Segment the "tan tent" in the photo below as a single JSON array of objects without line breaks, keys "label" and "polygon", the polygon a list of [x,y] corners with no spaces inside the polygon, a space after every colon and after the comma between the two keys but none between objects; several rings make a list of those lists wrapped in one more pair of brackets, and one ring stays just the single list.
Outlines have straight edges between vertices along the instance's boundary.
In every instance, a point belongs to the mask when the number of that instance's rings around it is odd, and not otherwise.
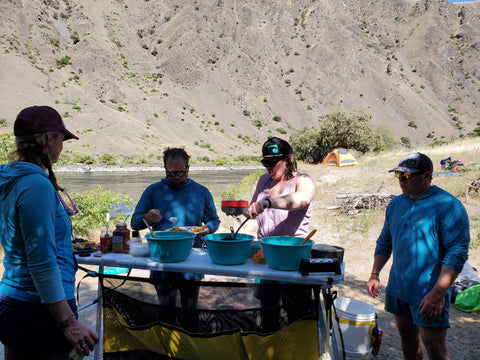
[{"label": "tan tent", "polygon": [[329,153],[324,159],[322,163],[322,165],[335,165],[340,167],[352,165],[358,165],[358,163],[354,156],[348,151],[344,149],[340,148],[338,148]]}]

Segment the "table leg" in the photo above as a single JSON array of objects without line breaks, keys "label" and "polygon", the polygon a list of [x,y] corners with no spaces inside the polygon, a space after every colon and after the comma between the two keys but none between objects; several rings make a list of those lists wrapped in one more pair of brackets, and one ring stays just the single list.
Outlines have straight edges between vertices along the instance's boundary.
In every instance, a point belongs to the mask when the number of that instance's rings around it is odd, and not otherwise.
[{"label": "table leg", "polygon": [[[98,288],[97,292],[98,298],[97,306],[96,321],[96,331],[100,338],[99,344],[95,347],[94,354],[94,360],[99,360],[100,348],[101,346],[103,349],[103,334],[101,333],[102,329],[102,302],[103,304],[102,295],[102,286],[101,281],[103,281],[101,276],[99,276],[98,281]],[[100,275],[104,273],[104,266],[102,265],[100,266],[99,267],[98,272]]]},{"label": "table leg", "polygon": [[324,305],[321,298],[320,298],[318,293],[315,293],[315,295],[316,299],[318,295],[318,316],[319,338],[319,353],[321,357],[322,358],[326,351],[326,349],[325,345],[327,340],[326,325],[325,319],[324,316]]},{"label": "table leg", "polygon": [[[325,315],[326,319],[323,318],[324,314],[323,309],[319,309],[319,326],[321,327],[323,342],[324,340],[324,348],[329,348],[329,352],[333,355],[333,360],[340,360],[340,356],[338,352],[338,349],[335,332],[333,330],[333,323],[329,325],[332,327],[332,329],[327,329],[325,324],[329,323],[328,318],[332,319],[332,305],[333,301],[331,292],[330,288],[322,288],[323,302],[323,306],[325,310]],[[330,340],[331,337],[331,346],[326,346],[326,342]],[[324,359],[328,359],[329,354],[325,355]],[[322,307],[322,301],[320,301],[319,307]],[[325,350],[319,353],[321,354],[325,354]],[[327,337],[327,330],[329,335]]]}]

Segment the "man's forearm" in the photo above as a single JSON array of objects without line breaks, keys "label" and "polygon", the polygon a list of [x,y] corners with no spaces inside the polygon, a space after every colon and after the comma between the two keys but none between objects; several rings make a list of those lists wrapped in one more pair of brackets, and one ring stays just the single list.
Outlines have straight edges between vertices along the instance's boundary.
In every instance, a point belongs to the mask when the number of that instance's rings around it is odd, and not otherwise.
[{"label": "man's forearm", "polygon": [[372,274],[374,274],[379,275],[381,271],[387,262],[389,258],[385,255],[381,254],[377,254],[374,258],[374,262],[372,268]]},{"label": "man's forearm", "polygon": [[445,295],[455,280],[458,275],[456,272],[442,265],[442,269],[439,277],[433,289],[432,290],[442,294]]}]

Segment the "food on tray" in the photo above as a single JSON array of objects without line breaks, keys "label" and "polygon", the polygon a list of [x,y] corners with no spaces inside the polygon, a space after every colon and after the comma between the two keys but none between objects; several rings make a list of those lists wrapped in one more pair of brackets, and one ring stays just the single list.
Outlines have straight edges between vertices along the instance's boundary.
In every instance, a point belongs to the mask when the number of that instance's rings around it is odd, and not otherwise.
[{"label": "food on tray", "polygon": [[175,226],[170,229],[168,230],[171,231],[185,231],[185,229],[179,226]]},{"label": "food on tray", "polygon": [[75,238],[77,239],[72,240],[72,250],[74,253],[77,252],[92,251],[97,250],[99,246],[96,242],[89,240],[79,238]]},{"label": "food on tray", "polygon": [[200,232],[204,230],[202,227],[197,227],[191,226],[193,227],[186,227],[176,226],[171,228],[167,231],[186,231],[194,233],[196,233]]}]

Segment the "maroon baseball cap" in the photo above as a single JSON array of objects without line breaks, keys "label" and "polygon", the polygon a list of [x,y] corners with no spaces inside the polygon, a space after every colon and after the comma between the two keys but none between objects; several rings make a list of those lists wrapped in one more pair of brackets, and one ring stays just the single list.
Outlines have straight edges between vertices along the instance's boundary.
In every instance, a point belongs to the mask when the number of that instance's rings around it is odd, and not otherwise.
[{"label": "maroon baseball cap", "polygon": [[63,131],[65,135],[63,140],[80,139],[66,128],[65,125],[59,113],[54,109],[48,106],[32,106],[24,109],[18,114],[14,125],[14,136],[25,136],[50,132]]}]

